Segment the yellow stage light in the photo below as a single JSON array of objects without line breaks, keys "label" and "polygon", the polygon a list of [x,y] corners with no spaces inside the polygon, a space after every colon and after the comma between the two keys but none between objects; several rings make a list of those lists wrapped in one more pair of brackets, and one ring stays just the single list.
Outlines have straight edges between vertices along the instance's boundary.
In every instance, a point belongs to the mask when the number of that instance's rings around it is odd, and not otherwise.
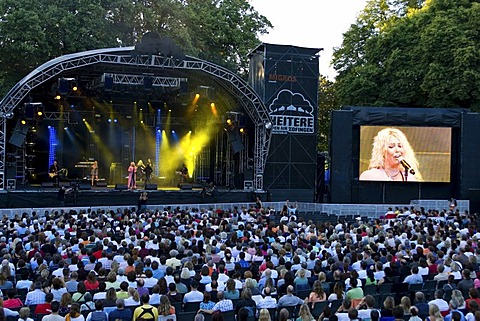
[{"label": "yellow stage light", "polygon": [[42,116],[43,114],[43,112],[42,111],[38,111],[37,114],[38,116]]},{"label": "yellow stage light", "polygon": [[87,120],[84,118],[81,120],[84,122]]},{"label": "yellow stage light", "polygon": [[198,92],[195,96],[196,99],[199,99],[200,95]]},{"label": "yellow stage light", "polygon": [[232,125],[232,121],[229,117],[226,122],[227,122],[228,125]]},{"label": "yellow stage light", "polygon": [[211,108],[215,108],[215,103],[212,102],[211,104]]},{"label": "yellow stage light", "polygon": [[27,124],[26,123],[26,120],[23,120],[22,118],[21,123],[23,125]]},{"label": "yellow stage light", "polygon": [[245,129],[244,131],[244,128],[240,128],[240,133],[244,133]]},{"label": "yellow stage light", "polygon": [[75,91],[79,90],[78,89],[78,87],[77,86],[73,86],[72,90]]},{"label": "yellow stage light", "polygon": [[56,95],[55,98],[56,100],[60,100],[61,98],[61,96],[60,95]]}]

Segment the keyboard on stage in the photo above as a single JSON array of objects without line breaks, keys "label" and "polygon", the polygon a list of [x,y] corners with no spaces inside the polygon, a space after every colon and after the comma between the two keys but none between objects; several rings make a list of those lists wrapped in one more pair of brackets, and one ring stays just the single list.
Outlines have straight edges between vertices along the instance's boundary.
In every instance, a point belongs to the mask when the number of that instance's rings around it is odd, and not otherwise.
[{"label": "keyboard on stage", "polygon": [[76,165],[75,163],[75,168],[89,168],[95,163],[92,161],[84,161],[80,162],[79,161]]}]

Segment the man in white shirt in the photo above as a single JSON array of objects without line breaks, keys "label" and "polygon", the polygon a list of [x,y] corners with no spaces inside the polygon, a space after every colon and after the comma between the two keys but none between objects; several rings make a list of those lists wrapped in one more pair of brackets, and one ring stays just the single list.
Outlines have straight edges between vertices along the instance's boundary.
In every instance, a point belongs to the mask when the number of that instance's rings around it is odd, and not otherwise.
[{"label": "man in white shirt", "polygon": [[443,300],[443,291],[441,290],[436,290],[434,296],[435,294],[435,299],[428,302],[429,306],[431,304],[435,304],[439,308],[440,312],[444,312],[449,311],[449,305],[447,301]]},{"label": "man in white shirt", "polygon": [[265,308],[267,309],[272,308],[276,308],[277,306],[277,300],[270,295],[271,293],[271,289],[268,287],[267,286],[264,290],[265,295],[264,295],[263,299],[258,302],[257,304],[257,308]]},{"label": "man in white shirt", "polygon": [[203,295],[201,292],[197,290],[198,286],[198,283],[195,279],[193,282],[192,280],[190,287],[191,287],[191,291],[186,293],[184,296],[183,301],[184,303],[195,302],[201,302],[203,299]]}]

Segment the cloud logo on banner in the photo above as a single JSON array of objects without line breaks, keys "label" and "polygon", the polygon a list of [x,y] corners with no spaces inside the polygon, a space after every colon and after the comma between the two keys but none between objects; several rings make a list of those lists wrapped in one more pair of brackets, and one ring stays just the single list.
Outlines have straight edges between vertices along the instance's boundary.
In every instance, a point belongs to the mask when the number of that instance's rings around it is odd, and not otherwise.
[{"label": "cloud logo on banner", "polygon": [[272,128],[274,133],[285,134],[287,133],[308,134],[314,133],[314,109],[310,102],[300,93],[294,93],[287,89],[283,89],[278,93],[276,97],[269,106],[270,116],[273,122],[273,126]]},{"label": "cloud logo on banner", "polygon": [[283,89],[278,93],[276,98],[272,102],[269,107],[270,111],[270,115],[308,115],[313,116],[313,107],[310,102],[303,95],[299,93],[294,93],[287,89]]}]

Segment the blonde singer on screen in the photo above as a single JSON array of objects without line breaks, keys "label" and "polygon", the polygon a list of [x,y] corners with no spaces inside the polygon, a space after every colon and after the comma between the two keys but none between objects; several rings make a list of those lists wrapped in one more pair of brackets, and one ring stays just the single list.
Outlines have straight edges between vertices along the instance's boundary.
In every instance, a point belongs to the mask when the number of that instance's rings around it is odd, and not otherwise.
[{"label": "blonde singer on screen", "polygon": [[[361,174],[359,179],[369,181],[421,181],[423,180],[418,168],[418,163],[415,154],[403,132],[395,128],[385,128],[377,133],[374,139],[371,158],[368,169]],[[410,167],[408,176],[405,175],[405,168],[402,164],[402,160]]]}]

